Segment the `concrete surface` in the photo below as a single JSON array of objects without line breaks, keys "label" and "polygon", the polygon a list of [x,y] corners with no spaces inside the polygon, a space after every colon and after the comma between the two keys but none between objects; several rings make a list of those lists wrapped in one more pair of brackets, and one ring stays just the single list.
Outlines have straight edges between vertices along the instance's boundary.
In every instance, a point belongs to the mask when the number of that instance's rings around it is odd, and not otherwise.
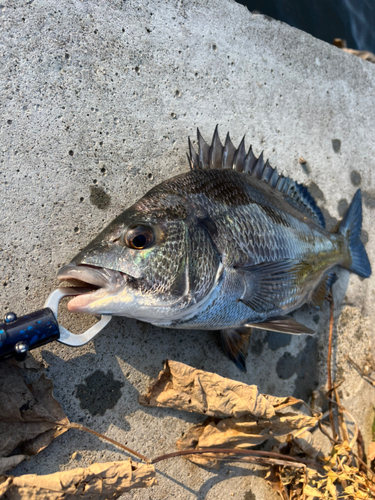
[{"label": "concrete surface", "polygon": [[[157,183],[188,168],[186,157],[187,137],[199,126],[204,137],[210,139],[217,122],[222,138],[228,130],[237,145],[244,133],[258,154],[261,150],[280,171],[312,186],[312,191],[332,222],[342,213],[359,185],[364,191],[364,236],[369,257],[374,266],[375,150],[375,66],[284,24],[250,14],[245,8],[230,0],[142,1],[35,0],[30,2],[5,1],[1,7],[1,84],[0,159],[1,208],[0,229],[1,317],[9,308],[20,314],[42,307],[46,297],[56,286],[55,272],[93,238],[103,226]],[[223,356],[215,333],[163,330],[133,320],[114,319],[101,335],[85,347],[75,350],[56,343],[34,353],[47,367],[47,374],[55,381],[55,395],[71,420],[80,422],[123,442],[151,457],[175,449],[175,442],[191,424],[202,420],[201,416],[160,409],[143,409],[136,400],[162,368],[162,360],[169,358],[260,386],[261,391],[277,395],[293,394],[308,399],[314,389],[326,383],[325,363],[328,331],[328,307],[319,313],[306,307],[295,317],[320,331],[316,340],[256,332],[252,338],[245,375]],[[344,405],[355,415],[367,441],[370,437],[375,393],[344,360],[346,352],[364,366],[374,342],[375,278],[364,280],[339,270],[339,282],[335,285],[337,338],[334,350],[334,365],[337,378],[347,379],[341,387]],[[218,471],[204,470],[180,458],[159,465],[158,486],[124,495],[123,499],[253,499],[277,498],[253,467],[237,464],[224,466]],[[37,457],[15,469],[16,474],[49,472],[122,457],[113,447],[74,430],[62,436]],[[64,323],[79,330],[91,319],[66,317]],[[303,167],[298,161],[301,156],[308,161]]]}]

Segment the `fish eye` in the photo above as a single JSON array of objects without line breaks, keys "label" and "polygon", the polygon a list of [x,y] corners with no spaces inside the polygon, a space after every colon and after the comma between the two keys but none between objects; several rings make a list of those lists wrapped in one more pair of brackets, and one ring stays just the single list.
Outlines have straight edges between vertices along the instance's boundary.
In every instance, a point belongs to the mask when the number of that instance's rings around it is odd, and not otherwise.
[{"label": "fish eye", "polygon": [[154,233],[151,228],[146,227],[142,226],[138,226],[131,229],[126,233],[125,238],[125,243],[128,247],[133,249],[140,250],[149,247],[154,241]]}]

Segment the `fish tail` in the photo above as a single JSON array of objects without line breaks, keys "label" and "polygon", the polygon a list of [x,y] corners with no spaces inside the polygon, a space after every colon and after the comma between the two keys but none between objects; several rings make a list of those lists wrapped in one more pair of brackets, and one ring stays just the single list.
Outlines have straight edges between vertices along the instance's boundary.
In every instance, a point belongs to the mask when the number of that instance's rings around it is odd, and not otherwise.
[{"label": "fish tail", "polygon": [[357,274],[362,277],[366,278],[371,275],[371,266],[364,246],[360,239],[362,223],[362,205],[361,190],[358,189],[353,198],[351,203],[346,212],[341,222],[338,230],[345,238],[349,252],[350,258],[349,263],[343,265],[349,270]]}]

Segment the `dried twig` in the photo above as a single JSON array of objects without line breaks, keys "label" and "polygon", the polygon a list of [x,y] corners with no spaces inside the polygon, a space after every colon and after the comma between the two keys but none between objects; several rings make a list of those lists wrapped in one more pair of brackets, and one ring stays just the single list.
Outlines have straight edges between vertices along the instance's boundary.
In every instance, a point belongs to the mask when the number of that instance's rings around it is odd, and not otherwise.
[{"label": "dried twig", "polygon": [[375,380],[374,380],[366,374],[358,364],[348,355],[346,355],[346,358],[349,363],[358,371],[363,378],[365,380],[372,385],[375,386]]},{"label": "dried twig", "polygon": [[[165,460],[185,455],[200,454],[224,454],[229,456],[222,460],[241,460],[262,464],[288,466],[301,468],[307,466],[318,469],[323,469],[320,465],[310,461],[295,457],[278,453],[261,451],[227,448],[208,448],[196,450],[185,450],[174,452],[157,457],[152,460],[124,445],[96,431],[76,423],[70,423],[65,427],[75,429],[90,433],[102,439],[107,441],[139,458],[145,462],[153,464]],[[242,458],[236,458],[239,454]]]},{"label": "dried twig", "polygon": [[364,443],[361,431],[359,430],[358,429],[357,442],[357,453],[359,460],[359,468],[361,471],[366,472],[367,468],[361,464],[366,463],[366,457]]},{"label": "dried twig", "polygon": [[145,462],[150,464],[150,459],[143,455],[120,443],[102,434],[91,429],[76,423],[70,423],[65,426],[68,428],[78,429],[79,430],[90,433],[111,443],[118,447],[139,458]]},{"label": "dried twig", "polygon": [[[340,444],[340,442],[336,439],[332,438],[332,436],[324,429],[323,424],[325,424],[321,421],[319,421],[318,424],[320,430],[331,442],[331,443],[335,445]],[[327,426],[328,426],[328,424],[326,424]],[[330,425],[329,423],[329,427]]]},{"label": "dried twig", "polygon": [[[327,369],[328,389],[327,396],[331,394],[333,390],[332,383],[331,365],[332,349],[333,334],[334,318],[334,302],[332,297],[329,297],[330,311],[329,337],[328,351],[327,358]],[[333,408],[331,400],[328,400],[329,406],[329,415],[332,432],[333,439],[336,440],[338,436],[336,430],[334,421]]]},{"label": "dried twig", "polygon": [[185,450],[169,453],[152,459],[150,463],[153,464],[168,459],[186,455],[205,454],[224,454],[236,456],[240,455],[244,457],[254,457],[280,460],[289,464],[297,463],[301,465],[298,466],[306,465],[316,469],[322,469],[324,467],[314,462],[291,456],[278,453],[257,450],[226,448],[201,448],[203,449]]},{"label": "dried twig", "polygon": [[338,424],[342,434],[343,440],[348,442],[349,444],[349,434],[343,413],[343,408],[341,404],[340,398],[336,387],[334,391],[338,409]]},{"label": "dried twig", "polygon": [[249,457],[243,456],[245,457],[233,457],[223,458],[222,461],[230,461],[232,462],[237,461],[242,462],[255,463],[259,465],[276,465],[284,467],[288,467],[301,468],[306,469],[306,465],[295,461],[287,461],[278,459],[274,459],[265,457],[253,457],[247,456]]}]

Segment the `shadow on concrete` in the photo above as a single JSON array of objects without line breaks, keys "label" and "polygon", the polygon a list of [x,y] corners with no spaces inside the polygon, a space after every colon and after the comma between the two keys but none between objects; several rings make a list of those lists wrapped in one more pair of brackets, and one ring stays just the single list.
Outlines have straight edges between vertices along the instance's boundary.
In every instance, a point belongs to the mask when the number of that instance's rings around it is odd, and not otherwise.
[{"label": "shadow on concrete", "polygon": [[[198,467],[208,471],[215,476],[207,480],[196,490],[189,487],[187,485],[168,474],[157,469],[157,473],[179,486],[191,494],[195,495],[197,500],[204,500],[207,496],[210,490],[215,486],[225,481],[227,481],[236,477],[257,477],[264,478],[267,472],[260,469],[248,469],[239,465],[234,465],[233,460],[226,462],[223,461],[219,469],[208,468],[194,464]],[[245,495],[245,500],[252,497]],[[230,467],[230,473],[228,470]]]}]

